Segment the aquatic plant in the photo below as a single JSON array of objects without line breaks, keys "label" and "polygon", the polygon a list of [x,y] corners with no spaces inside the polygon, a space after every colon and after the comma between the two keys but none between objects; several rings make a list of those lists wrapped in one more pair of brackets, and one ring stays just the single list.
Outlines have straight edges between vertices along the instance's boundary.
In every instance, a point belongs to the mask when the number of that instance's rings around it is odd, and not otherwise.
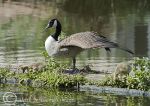
[{"label": "aquatic plant", "polygon": [[9,78],[14,75],[14,72],[12,72],[7,68],[0,68],[0,83],[6,83],[8,78]]},{"label": "aquatic plant", "polygon": [[149,90],[150,88],[150,59],[145,57],[141,58],[136,58],[134,61],[132,68],[132,74],[127,77],[127,82],[128,88],[134,88],[144,90]]},{"label": "aquatic plant", "polygon": [[33,84],[33,86],[48,87],[61,87],[59,88],[68,87],[72,87],[77,85],[78,84],[83,84],[85,82],[85,78],[81,75],[77,74],[66,74],[65,75],[64,70],[68,68],[67,64],[61,63],[57,61],[53,58],[47,58],[47,55],[44,51],[43,53],[45,57],[47,62],[46,63],[45,67],[43,69],[35,71],[36,70],[31,69],[26,73],[22,73],[16,74],[16,76],[19,80],[21,84],[29,84],[27,85]]},{"label": "aquatic plant", "polygon": [[136,58],[135,57],[134,62],[131,66],[131,73],[130,71],[129,75],[122,77],[124,78],[118,79],[113,79],[113,77],[111,76],[107,76],[106,79],[105,79],[102,81],[95,83],[99,86],[112,86],[124,88],[136,89],[145,90],[150,90],[150,59],[145,57],[141,58]]},{"label": "aquatic plant", "polygon": [[16,73],[6,68],[0,68],[0,79],[1,83],[4,83],[8,81],[6,80],[10,78],[14,78],[21,84],[26,85],[30,85],[36,87],[60,87],[58,88],[71,87],[78,86],[78,84],[84,84],[86,80],[83,75],[77,74],[73,74],[65,73],[65,70],[68,69],[68,65],[64,63],[59,63],[61,62],[57,61],[53,58],[48,57],[46,53],[44,51],[43,54],[45,58],[46,62],[44,66],[45,67],[43,67],[39,69],[34,70],[34,68],[27,68],[27,70],[22,73]]},{"label": "aquatic plant", "polygon": [[15,73],[6,68],[0,68],[0,79],[1,83],[8,81],[5,79],[10,78],[14,78],[19,80],[20,84],[23,84],[30,85],[36,87],[51,87],[60,88],[73,87],[78,85],[79,84],[84,84],[102,86],[110,86],[124,88],[135,89],[146,90],[146,91],[150,90],[150,59],[148,58],[135,58],[133,63],[131,65],[131,72],[127,75],[120,78],[115,79],[114,80],[113,75],[107,76],[106,77],[104,80],[98,81],[90,81],[86,79],[83,75],[79,74],[73,74],[65,73],[65,72],[68,67],[69,66],[64,63],[61,63],[52,58],[47,58],[46,54],[45,52],[46,63],[45,67],[44,67],[39,70],[35,70],[32,68],[27,71],[28,72],[22,73]]}]

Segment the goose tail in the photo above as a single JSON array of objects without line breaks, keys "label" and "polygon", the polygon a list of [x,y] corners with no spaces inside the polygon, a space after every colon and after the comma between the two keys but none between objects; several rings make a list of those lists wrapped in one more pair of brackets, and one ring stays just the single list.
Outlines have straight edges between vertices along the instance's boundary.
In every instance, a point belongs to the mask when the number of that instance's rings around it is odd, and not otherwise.
[{"label": "goose tail", "polygon": [[123,47],[119,47],[121,46],[117,47],[121,50],[125,51],[133,55],[134,55],[134,52],[127,48]]},{"label": "goose tail", "polygon": [[135,53],[133,51],[125,47],[123,47],[119,45],[117,44],[119,43],[110,42],[106,44],[108,45],[105,46],[105,50],[110,52],[111,51],[110,48],[117,48],[121,50],[125,51],[133,55]]}]

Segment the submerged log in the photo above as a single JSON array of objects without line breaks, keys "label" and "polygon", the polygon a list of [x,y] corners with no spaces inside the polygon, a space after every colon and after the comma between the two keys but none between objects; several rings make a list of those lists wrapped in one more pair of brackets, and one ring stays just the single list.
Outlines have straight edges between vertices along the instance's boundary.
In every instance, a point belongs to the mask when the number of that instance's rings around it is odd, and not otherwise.
[{"label": "submerged log", "polygon": [[94,85],[84,85],[80,86],[80,91],[89,91],[95,93],[112,93],[118,95],[133,96],[141,96],[150,97],[150,92],[148,91],[143,91],[134,89],[122,88],[117,88],[105,86],[102,86],[98,87]]}]

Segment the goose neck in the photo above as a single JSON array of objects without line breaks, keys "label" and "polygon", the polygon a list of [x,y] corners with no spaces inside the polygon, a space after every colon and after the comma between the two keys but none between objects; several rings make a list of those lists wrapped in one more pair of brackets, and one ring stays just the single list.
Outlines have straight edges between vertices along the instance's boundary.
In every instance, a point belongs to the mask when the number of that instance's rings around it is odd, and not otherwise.
[{"label": "goose neck", "polygon": [[58,37],[61,33],[61,26],[57,26],[55,32],[52,36],[56,41],[58,41]]}]

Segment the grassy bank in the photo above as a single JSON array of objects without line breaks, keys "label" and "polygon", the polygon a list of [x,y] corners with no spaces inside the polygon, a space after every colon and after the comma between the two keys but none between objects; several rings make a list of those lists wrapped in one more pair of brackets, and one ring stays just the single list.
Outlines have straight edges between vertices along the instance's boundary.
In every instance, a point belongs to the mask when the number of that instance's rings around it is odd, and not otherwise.
[{"label": "grassy bank", "polygon": [[122,76],[118,78],[114,78],[114,75],[105,76],[107,77],[104,80],[100,81],[89,81],[89,84],[100,86],[111,86],[115,87],[122,88],[137,89],[146,91],[150,91],[150,59],[145,57],[143,58],[135,58],[132,64],[130,64],[131,67],[130,72],[126,75]]},{"label": "grassy bank", "polygon": [[1,83],[4,82],[6,82],[8,78],[14,78],[21,84],[29,85],[37,87],[46,87],[65,88],[70,88],[78,85],[79,84],[85,84],[101,86],[110,86],[122,88],[137,89],[148,91],[150,90],[150,59],[148,58],[135,58],[134,62],[131,64],[129,65],[131,66],[130,73],[121,77],[114,79],[115,78],[111,75],[107,76],[106,77],[104,80],[98,81],[87,80],[84,75],[80,74],[81,73],[76,74],[72,74],[64,73],[65,71],[68,67],[66,64],[60,63],[53,59],[54,58],[49,58],[46,65],[42,68],[40,70],[36,70],[32,68],[28,68],[28,72],[22,73],[16,73],[9,70],[10,69],[2,68],[0,70],[0,78]]}]

